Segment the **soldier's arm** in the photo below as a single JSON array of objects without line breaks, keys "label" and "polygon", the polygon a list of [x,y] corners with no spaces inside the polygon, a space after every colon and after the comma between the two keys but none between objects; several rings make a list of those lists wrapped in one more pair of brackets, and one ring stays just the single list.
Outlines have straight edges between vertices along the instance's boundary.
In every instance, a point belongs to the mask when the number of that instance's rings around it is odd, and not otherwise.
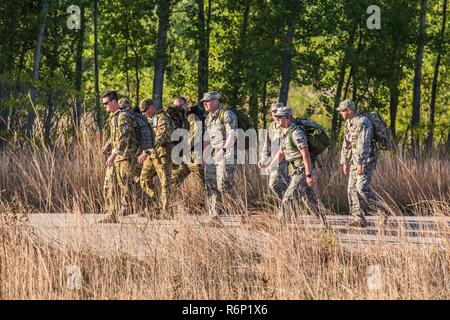
[{"label": "soldier's arm", "polygon": [[366,164],[369,160],[372,141],[372,123],[366,119],[361,122],[357,143],[355,152],[357,164],[361,165]]},{"label": "soldier's arm", "polygon": [[233,146],[236,140],[236,130],[238,127],[238,122],[236,114],[230,110],[226,110],[224,114],[224,124],[226,131],[226,140],[224,146],[222,147],[226,149]]},{"label": "soldier's arm", "polygon": [[347,164],[350,162],[351,152],[351,143],[349,139],[349,137],[347,133],[344,133],[344,137],[343,144],[341,149],[340,158],[340,164]]},{"label": "soldier's arm", "polygon": [[135,130],[133,126],[133,120],[124,112],[119,114],[118,119],[118,128],[120,135],[118,141],[119,142],[118,147],[113,149],[112,153],[123,156],[126,150],[129,146],[134,134],[135,134]]},{"label": "soldier's arm", "polygon": [[300,129],[297,129],[293,131],[292,136],[292,140],[294,144],[302,155],[303,163],[305,170],[306,175],[307,175],[311,174],[312,168],[311,161],[311,157],[308,144],[308,139],[305,133]]},{"label": "soldier's arm", "polygon": [[154,148],[157,148],[171,141],[171,133],[172,135],[171,126],[172,128],[170,121],[171,121],[166,114],[161,114],[158,118],[157,125],[155,129],[155,143]]},{"label": "soldier's arm", "polygon": [[267,129],[264,136],[264,144],[261,153],[261,160],[262,162],[266,162],[271,156],[271,143],[269,133]]},{"label": "soldier's arm", "polygon": [[189,128],[189,137],[188,141],[190,146],[194,146],[195,140],[195,138],[197,135],[202,133],[202,127],[201,129],[202,121],[192,114],[188,116]]}]

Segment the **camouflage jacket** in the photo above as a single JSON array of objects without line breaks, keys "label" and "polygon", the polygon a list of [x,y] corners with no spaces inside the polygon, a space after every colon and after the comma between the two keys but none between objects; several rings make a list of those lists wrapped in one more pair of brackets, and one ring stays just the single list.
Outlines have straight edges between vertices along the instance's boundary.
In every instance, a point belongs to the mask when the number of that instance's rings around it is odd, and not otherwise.
[{"label": "camouflage jacket", "polygon": [[118,154],[114,162],[118,162],[135,158],[139,152],[139,145],[137,135],[137,125],[131,115],[126,112],[122,112],[119,110],[112,114],[109,119],[110,125],[110,138],[109,142],[111,145],[112,153]]},{"label": "camouflage jacket", "polygon": [[303,130],[297,127],[292,121],[288,128],[282,129],[280,133],[281,143],[280,147],[284,154],[285,160],[290,162],[297,160],[302,159],[302,156],[300,150],[308,146],[308,140],[306,135]]},{"label": "camouflage jacket", "polygon": [[[231,110],[227,110],[224,112],[223,121],[220,118],[220,112],[223,105],[219,105],[219,107],[214,114],[209,113],[205,121],[206,129],[206,135],[205,140],[209,140],[211,147],[215,149],[222,149],[228,136],[232,134],[236,134],[236,130],[238,127],[238,120],[236,114]],[[229,157],[233,154],[231,149],[228,149],[225,158]],[[234,154],[236,154],[236,142],[234,145]]]},{"label": "camouflage jacket", "polygon": [[356,116],[352,119],[346,121],[344,128],[344,139],[341,151],[340,164],[367,164],[376,160],[377,152],[372,143],[373,135],[373,126],[370,120],[361,112],[357,112]]},{"label": "camouflage jacket", "polygon": [[276,154],[278,151],[280,147],[280,128],[275,121],[272,121],[268,127],[268,131],[265,135],[263,148],[261,154],[261,159],[263,162],[267,162],[271,157],[271,156]]},{"label": "camouflage jacket", "polygon": [[147,150],[147,153],[152,157],[170,156],[170,151],[173,144],[171,140],[172,133],[175,128],[174,122],[166,112],[161,111],[150,119],[155,135],[155,144],[153,149]]},{"label": "camouflage jacket", "polygon": [[[192,161],[196,163],[201,163],[202,151],[202,143],[203,139],[202,134],[202,123],[200,119],[197,115],[191,113],[187,115],[187,120],[189,128],[189,144],[192,149]],[[198,146],[194,145],[199,142]]]}]

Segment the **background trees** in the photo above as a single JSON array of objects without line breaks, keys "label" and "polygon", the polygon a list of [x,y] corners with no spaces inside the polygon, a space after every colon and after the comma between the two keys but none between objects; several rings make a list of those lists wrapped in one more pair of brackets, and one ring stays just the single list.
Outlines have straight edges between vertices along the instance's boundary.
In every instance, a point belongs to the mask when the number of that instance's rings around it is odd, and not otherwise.
[{"label": "background trees", "polygon": [[[449,72],[447,0],[410,1],[406,0],[351,1],[311,0],[190,0],[174,1],[114,0],[105,2],[77,0],[27,0],[19,2],[7,0],[0,2],[0,143],[13,139],[32,138],[39,129],[50,144],[57,129],[66,119],[71,119],[65,127],[69,135],[85,119],[92,115],[101,129],[104,115],[98,94],[106,88],[115,88],[123,95],[131,98],[136,106],[143,97],[153,97],[157,103],[168,104],[175,95],[185,95],[195,104],[206,90],[220,90],[225,103],[246,109],[260,127],[267,125],[267,106],[278,99],[293,107],[297,115],[307,115],[319,121],[338,136],[341,125],[334,108],[344,98],[355,99],[359,107],[380,111],[388,122],[397,140],[419,151],[450,143],[449,109]],[[381,7],[381,29],[369,30],[366,25],[368,6],[373,4]],[[67,8],[74,4],[80,7],[80,29],[67,29]]]}]

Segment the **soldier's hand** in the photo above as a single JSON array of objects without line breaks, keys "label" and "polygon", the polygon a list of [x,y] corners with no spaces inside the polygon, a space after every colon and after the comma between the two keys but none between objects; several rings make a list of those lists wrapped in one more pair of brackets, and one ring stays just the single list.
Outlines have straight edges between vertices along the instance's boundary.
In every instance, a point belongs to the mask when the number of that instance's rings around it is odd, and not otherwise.
[{"label": "soldier's hand", "polygon": [[110,151],[111,145],[112,144],[108,143],[104,145],[101,149],[102,154],[104,155],[108,153]]},{"label": "soldier's hand", "polygon": [[344,164],[343,167],[343,171],[345,175],[348,175],[349,171],[349,165],[348,164]]},{"label": "soldier's hand", "polygon": [[220,162],[218,161],[222,160],[224,153],[223,149],[221,149],[217,151],[214,157],[215,162]]},{"label": "soldier's hand", "polygon": [[267,167],[267,164],[266,166],[263,160],[264,159],[262,159],[260,160],[259,160],[257,164],[258,168],[263,168]]},{"label": "soldier's hand", "polygon": [[315,181],[313,177],[307,177],[306,180],[308,187],[312,188],[315,184]]},{"label": "soldier's hand", "polygon": [[110,155],[106,162],[106,166],[108,166],[108,167],[113,165],[114,161],[115,161],[116,155],[115,153],[114,153]]},{"label": "soldier's hand", "polygon": [[138,160],[139,164],[143,164],[146,159],[147,159],[148,155],[146,152],[143,152],[138,158]]},{"label": "soldier's hand", "polygon": [[362,165],[358,165],[357,168],[357,173],[358,175],[362,175],[364,172],[364,166]]}]

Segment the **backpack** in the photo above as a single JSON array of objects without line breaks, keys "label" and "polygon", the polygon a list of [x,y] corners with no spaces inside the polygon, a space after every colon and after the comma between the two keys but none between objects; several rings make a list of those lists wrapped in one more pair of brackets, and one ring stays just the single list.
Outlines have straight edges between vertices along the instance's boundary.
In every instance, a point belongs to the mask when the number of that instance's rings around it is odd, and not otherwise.
[{"label": "backpack", "polygon": [[363,111],[363,114],[369,119],[373,126],[373,130],[374,136],[373,140],[375,147],[381,150],[392,150],[394,145],[392,137],[391,132],[386,123],[379,113],[375,112],[371,112]]},{"label": "backpack", "polygon": [[254,128],[254,125],[252,121],[245,112],[239,109],[232,107],[222,107],[221,111],[220,112],[220,119],[223,124],[224,122],[224,117],[225,111],[230,110],[234,112],[235,113],[238,120],[238,128],[243,129],[241,130],[245,131],[249,129]]},{"label": "backpack", "polygon": [[118,117],[121,112],[125,112],[131,116],[132,116],[136,124],[137,128],[136,132],[137,136],[137,140],[139,145],[142,150],[146,150],[150,149],[154,147],[154,142],[155,138],[153,129],[151,125],[148,121],[147,118],[140,113],[135,110],[129,109],[119,109],[120,111],[115,115],[114,124],[117,129],[118,123]]},{"label": "backpack", "polygon": [[205,124],[206,117],[204,112],[198,105],[194,105],[196,106],[191,107],[189,111],[187,112],[186,117],[190,114],[194,114],[196,116],[201,120],[202,124],[202,137],[206,127]]},{"label": "backpack", "polygon": [[179,107],[173,106],[169,106],[166,108],[166,112],[172,120],[175,126],[175,129],[179,128],[183,128],[186,129],[185,124],[185,117],[183,112]]},{"label": "backpack", "polygon": [[[223,124],[224,122],[224,117],[225,111],[230,110],[235,113],[236,116],[238,121],[238,128],[243,130],[244,132],[255,127],[252,121],[245,112],[239,109],[232,107],[228,107],[224,106],[221,110],[219,115],[221,123]],[[244,144],[245,145],[238,148],[242,151],[251,149],[250,148],[250,142],[246,140]]]},{"label": "backpack", "polygon": [[[311,153],[316,156],[324,152],[330,145],[331,141],[325,129],[317,123],[311,120],[307,119],[298,118],[293,120],[294,124],[302,130],[306,134],[308,141],[308,146]],[[289,133],[289,140],[292,144],[292,129]]]}]

